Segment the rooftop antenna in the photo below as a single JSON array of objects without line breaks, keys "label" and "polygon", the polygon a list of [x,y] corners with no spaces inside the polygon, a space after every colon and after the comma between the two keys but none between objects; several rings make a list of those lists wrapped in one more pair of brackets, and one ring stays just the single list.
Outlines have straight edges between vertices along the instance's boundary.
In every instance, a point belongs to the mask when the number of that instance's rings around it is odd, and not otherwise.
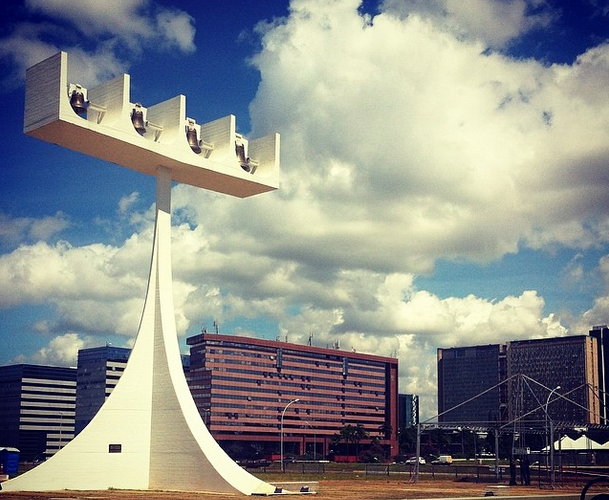
[{"label": "rooftop antenna", "polygon": [[219,324],[215,319],[213,323],[214,329],[216,334],[219,334]]}]

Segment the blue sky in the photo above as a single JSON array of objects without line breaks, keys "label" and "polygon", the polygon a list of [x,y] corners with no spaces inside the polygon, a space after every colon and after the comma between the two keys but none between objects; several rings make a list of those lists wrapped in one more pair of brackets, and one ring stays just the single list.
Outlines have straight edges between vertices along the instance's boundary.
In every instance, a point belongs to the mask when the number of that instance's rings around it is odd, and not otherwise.
[{"label": "blue sky", "polygon": [[0,5],[0,97],[3,111],[0,138],[0,364],[26,362],[73,365],[78,348],[132,343],[143,302],[151,248],[155,179],[23,136],[24,69],[64,49],[80,83],[91,87],[124,72],[131,74],[131,98],[148,106],[183,93],[187,98],[187,112],[201,123],[235,113],[239,130],[252,138],[278,131],[282,135],[281,188],[243,201],[181,185],[173,187],[173,264],[177,327],[182,340],[217,321],[222,332],[306,342],[312,333],[313,343],[400,357],[400,391],[421,394],[424,413],[435,413],[435,348],[584,333],[593,325],[609,323],[609,98],[609,1],[494,0],[388,0],[381,2],[348,0],[242,1],[162,1],[28,0]]}]

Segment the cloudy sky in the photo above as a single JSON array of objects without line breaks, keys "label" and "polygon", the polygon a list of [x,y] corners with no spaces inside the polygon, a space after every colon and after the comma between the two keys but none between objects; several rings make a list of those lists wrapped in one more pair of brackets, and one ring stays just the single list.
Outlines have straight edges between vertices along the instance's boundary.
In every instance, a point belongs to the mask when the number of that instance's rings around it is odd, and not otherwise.
[{"label": "cloudy sky", "polygon": [[221,332],[306,343],[311,334],[314,344],[400,357],[400,392],[420,394],[424,418],[436,414],[436,348],[588,333],[590,326],[609,323],[609,3],[605,0],[387,0],[383,2],[348,0],[217,1],[206,0],[14,0],[0,6],[0,100],[0,365],[21,362],[74,365],[78,349],[105,344],[131,346],[143,303],[151,249],[155,179],[23,136],[24,69],[62,50],[69,52],[72,77],[89,88],[123,72],[131,74],[131,98],[148,106],[184,93],[190,115],[200,123],[235,113],[239,130],[252,138],[279,131],[282,141],[280,190],[243,200],[182,185],[173,187],[173,260],[176,319],[181,340],[217,323]]}]

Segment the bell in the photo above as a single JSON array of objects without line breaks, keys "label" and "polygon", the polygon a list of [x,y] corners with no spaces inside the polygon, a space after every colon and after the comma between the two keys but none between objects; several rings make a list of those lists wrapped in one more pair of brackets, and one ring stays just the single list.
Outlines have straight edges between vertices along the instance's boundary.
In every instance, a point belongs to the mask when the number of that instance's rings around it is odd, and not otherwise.
[{"label": "bell", "polygon": [[87,112],[87,104],[84,97],[84,93],[75,89],[70,96],[70,104],[77,115],[86,118]]},{"label": "bell", "polygon": [[249,172],[250,172],[250,167],[249,163],[250,159],[245,157],[245,145],[243,144],[236,143],[236,154],[238,158],[241,167],[244,171]]},{"label": "bell", "polygon": [[145,126],[143,110],[139,109],[137,107],[133,109],[131,117],[132,123],[135,129],[140,135],[144,135],[146,132],[146,128]]},{"label": "bell", "polygon": [[200,154],[202,150],[199,144],[199,141],[197,137],[197,133],[195,128],[193,127],[188,127],[186,132],[186,136],[189,144],[191,148],[196,154]]}]

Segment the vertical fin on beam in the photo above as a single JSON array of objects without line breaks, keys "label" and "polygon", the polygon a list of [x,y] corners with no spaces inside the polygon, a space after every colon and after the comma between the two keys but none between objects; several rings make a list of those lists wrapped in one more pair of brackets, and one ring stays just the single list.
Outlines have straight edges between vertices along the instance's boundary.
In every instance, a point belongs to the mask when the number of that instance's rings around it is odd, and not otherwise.
[{"label": "vertical fin on beam", "polygon": [[55,55],[33,66],[26,71],[26,81],[24,127],[24,132],[27,133],[31,130],[42,126],[58,119],[61,112],[62,94],[67,94],[67,53],[60,52]]},{"label": "vertical fin on beam", "polygon": [[105,109],[103,120],[97,120],[95,113],[89,112],[88,119],[93,120],[116,129],[127,129],[132,130],[130,119],[131,108],[130,101],[130,75],[126,74],[122,74],[98,86],[88,90],[88,97],[90,102],[94,105]]},{"label": "vertical fin on beam", "polygon": [[237,166],[235,149],[236,135],[236,119],[234,115],[227,116],[207,123],[201,124],[201,139],[206,142],[210,143],[214,145],[213,156],[214,161],[232,163]]}]

